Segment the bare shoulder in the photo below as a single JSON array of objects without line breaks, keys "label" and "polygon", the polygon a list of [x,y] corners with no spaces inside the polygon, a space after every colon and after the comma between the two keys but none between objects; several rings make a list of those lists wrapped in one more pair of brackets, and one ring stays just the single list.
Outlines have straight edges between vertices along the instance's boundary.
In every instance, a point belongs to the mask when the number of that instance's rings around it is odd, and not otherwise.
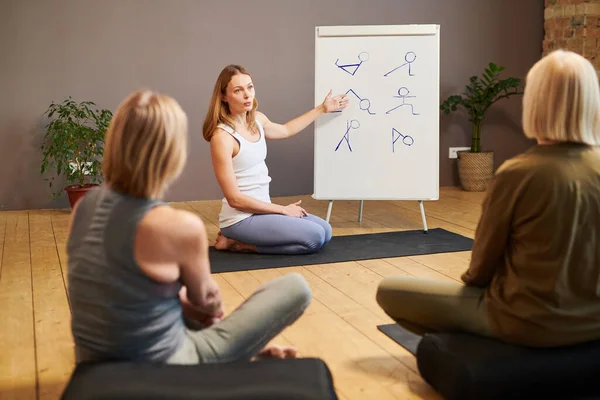
[{"label": "bare shoulder", "polygon": [[232,135],[221,128],[216,128],[212,137],[211,136],[210,145],[213,146],[224,146],[231,145],[235,140]]},{"label": "bare shoulder", "polygon": [[139,267],[150,278],[161,283],[170,283],[180,279],[180,266],[187,255],[196,253],[207,245],[206,233],[203,222],[195,215],[187,211],[175,209],[167,206],[158,206],[149,211],[139,223],[134,242],[134,256]]},{"label": "bare shoulder", "polygon": [[256,111],[255,114],[256,118],[262,126],[270,122],[266,115],[263,113],[259,111]]},{"label": "bare shoulder", "polygon": [[146,246],[156,249],[161,249],[163,254],[173,254],[175,255],[181,251],[183,246],[193,244],[206,238],[206,230],[203,222],[198,216],[190,212],[166,206],[160,206],[154,208],[146,214],[140,223],[137,233],[137,239],[142,240]]}]

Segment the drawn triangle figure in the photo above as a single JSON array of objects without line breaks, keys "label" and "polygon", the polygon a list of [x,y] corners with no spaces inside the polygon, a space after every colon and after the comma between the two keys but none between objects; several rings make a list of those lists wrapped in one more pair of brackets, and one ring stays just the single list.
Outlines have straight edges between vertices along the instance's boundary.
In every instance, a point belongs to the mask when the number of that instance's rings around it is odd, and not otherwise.
[{"label": "drawn triangle figure", "polygon": [[336,65],[341,69],[349,74],[354,76],[360,65],[361,64],[355,64],[341,65],[337,65],[337,61],[336,60]]},{"label": "drawn triangle figure", "polygon": [[339,58],[336,60],[335,65],[340,69],[344,71],[353,76],[354,76],[362,64],[364,62],[368,60],[369,58],[369,54],[365,52],[361,52],[358,56],[359,61],[358,63],[346,64],[341,64],[343,65],[338,64],[339,60]]}]

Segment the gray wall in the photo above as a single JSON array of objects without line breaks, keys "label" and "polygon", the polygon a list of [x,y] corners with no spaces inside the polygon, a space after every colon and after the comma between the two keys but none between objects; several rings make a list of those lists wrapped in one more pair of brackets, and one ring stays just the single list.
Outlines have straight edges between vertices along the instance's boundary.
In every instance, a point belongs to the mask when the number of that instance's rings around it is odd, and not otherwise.
[{"label": "gray wall", "polygon": [[[220,198],[221,193],[211,168],[209,145],[201,138],[201,126],[215,79],[224,65],[238,62],[252,71],[261,108],[273,121],[284,122],[308,110],[313,104],[314,66],[314,27],[320,25],[350,25],[432,23],[441,25],[441,98],[462,89],[469,76],[480,73],[490,60],[506,67],[506,73],[522,77],[540,56],[543,37],[543,0],[242,0],[216,1],[162,0],[130,0],[66,1],[0,0],[0,209],[28,209],[68,206],[65,198],[52,203],[47,185],[39,173],[40,145],[43,135],[43,113],[52,101],[59,102],[69,95],[78,101],[91,100],[103,108],[114,109],[129,92],[144,87],[164,92],[178,99],[190,117],[191,156],[181,179],[170,190],[168,200],[195,200]],[[268,164],[273,178],[272,196],[311,194],[313,178],[313,125],[297,136],[285,141],[270,142]],[[496,164],[528,148],[532,144],[523,137],[520,120],[520,102],[519,98],[502,101],[492,108],[483,130],[483,147],[496,150]],[[469,145],[469,127],[463,115],[441,117],[440,185],[458,185],[455,161],[448,159],[448,147]]]}]

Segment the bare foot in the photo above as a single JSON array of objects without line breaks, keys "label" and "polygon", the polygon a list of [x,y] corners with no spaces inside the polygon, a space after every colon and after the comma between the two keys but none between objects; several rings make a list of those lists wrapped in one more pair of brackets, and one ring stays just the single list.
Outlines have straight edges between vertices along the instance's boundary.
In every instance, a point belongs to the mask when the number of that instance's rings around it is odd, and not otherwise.
[{"label": "bare foot", "polygon": [[233,239],[227,238],[219,231],[219,232],[215,241],[215,248],[218,250],[227,250],[237,252],[256,252],[256,246],[246,244]]},{"label": "bare foot", "polygon": [[278,358],[282,359],[289,358],[297,358],[297,351],[293,346],[268,345],[259,353],[258,357],[271,358]]},{"label": "bare foot", "polygon": [[218,250],[229,250],[234,245],[236,241],[232,239],[229,239],[222,235],[222,234],[219,230],[215,243],[215,248]]}]

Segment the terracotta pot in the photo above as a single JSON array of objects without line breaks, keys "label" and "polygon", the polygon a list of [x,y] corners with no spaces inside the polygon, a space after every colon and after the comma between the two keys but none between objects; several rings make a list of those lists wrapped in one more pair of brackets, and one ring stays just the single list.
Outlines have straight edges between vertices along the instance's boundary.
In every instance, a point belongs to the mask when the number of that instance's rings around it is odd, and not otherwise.
[{"label": "terracotta pot", "polygon": [[99,186],[96,184],[85,184],[81,185],[77,184],[68,186],[64,189],[67,193],[69,202],[72,208],[74,208],[76,203],[87,193],[87,191],[96,186]]},{"label": "terracotta pot", "polygon": [[458,155],[458,169],[460,181],[463,190],[473,192],[481,192],[486,191],[489,180],[493,177],[494,167],[494,151],[473,153],[468,151],[461,151],[457,153]]}]

